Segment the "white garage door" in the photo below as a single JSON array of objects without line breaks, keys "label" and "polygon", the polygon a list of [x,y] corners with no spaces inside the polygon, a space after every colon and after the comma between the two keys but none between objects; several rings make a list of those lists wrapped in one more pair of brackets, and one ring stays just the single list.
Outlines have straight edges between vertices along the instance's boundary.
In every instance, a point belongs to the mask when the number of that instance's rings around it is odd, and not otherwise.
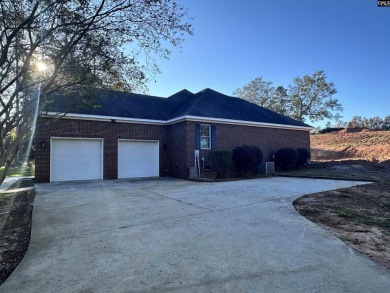
[{"label": "white garage door", "polygon": [[77,139],[53,138],[51,142],[51,181],[85,180],[102,179],[102,168],[103,164],[102,159],[102,149],[103,143],[101,139]]},{"label": "white garage door", "polygon": [[152,177],[159,176],[159,145],[158,141],[140,141],[118,140],[118,178]]}]

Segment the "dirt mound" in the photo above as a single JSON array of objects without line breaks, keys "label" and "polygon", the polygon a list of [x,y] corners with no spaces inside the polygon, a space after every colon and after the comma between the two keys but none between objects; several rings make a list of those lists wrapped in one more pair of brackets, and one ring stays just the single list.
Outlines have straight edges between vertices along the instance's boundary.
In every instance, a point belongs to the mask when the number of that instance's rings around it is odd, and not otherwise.
[{"label": "dirt mound", "polygon": [[312,160],[317,161],[344,160],[358,160],[378,161],[380,162],[390,160],[390,131],[373,131],[366,129],[362,129],[358,132],[347,132],[347,128],[341,131],[331,133],[311,135]]},{"label": "dirt mound", "polygon": [[353,127],[355,128],[348,128],[348,127],[343,129],[337,132],[340,133],[348,133],[365,132],[370,132],[375,131],[367,128],[359,128]]}]

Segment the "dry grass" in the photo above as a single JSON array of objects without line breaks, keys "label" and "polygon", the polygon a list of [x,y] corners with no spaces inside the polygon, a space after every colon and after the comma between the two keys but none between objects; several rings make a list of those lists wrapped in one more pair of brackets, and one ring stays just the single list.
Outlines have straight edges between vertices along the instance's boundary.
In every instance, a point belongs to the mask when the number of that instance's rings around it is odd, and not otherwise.
[{"label": "dry grass", "polygon": [[362,130],[364,131],[350,133],[342,131],[332,133],[311,135],[311,140],[312,160],[317,161],[351,160],[358,160],[377,161],[381,162],[390,160],[390,131],[374,131]]}]

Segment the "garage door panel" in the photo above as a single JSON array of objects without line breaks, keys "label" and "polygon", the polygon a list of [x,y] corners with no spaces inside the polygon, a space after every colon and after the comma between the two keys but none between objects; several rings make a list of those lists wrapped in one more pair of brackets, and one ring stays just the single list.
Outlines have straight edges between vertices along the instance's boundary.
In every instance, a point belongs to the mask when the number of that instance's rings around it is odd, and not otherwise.
[{"label": "garage door panel", "polygon": [[152,177],[159,176],[159,147],[158,142],[154,141],[118,141],[118,178]]},{"label": "garage door panel", "polygon": [[88,172],[77,172],[77,176],[75,178],[75,173],[73,172],[57,172],[52,180],[53,182],[58,181],[68,181],[85,180],[89,180],[100,179],[99,176],[101,175],[97,174],[94,175],[97,175],[91,178],[91,174],[88,170]]},{"label": "garage door panel", "polygon": [[51,181],[83,180],[87,180],[102,179],[102,140],[88,139],[53,139],[51,149],[52,153],[51,158]]}]

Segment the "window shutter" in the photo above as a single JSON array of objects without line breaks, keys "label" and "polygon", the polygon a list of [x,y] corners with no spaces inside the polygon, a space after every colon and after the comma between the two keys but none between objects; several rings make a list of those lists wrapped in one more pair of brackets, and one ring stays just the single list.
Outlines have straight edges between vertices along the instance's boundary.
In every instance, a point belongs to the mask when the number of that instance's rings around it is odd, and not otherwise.
[{"label": "window shutter", "polygon": [[199,150],[200,148],[200,124],[195,124],[195,149]]},{"label": "window shutter", "polygon": [[215,125],[211,125],[211,149],[216,149],[217,144],[216,137],[216,127]]}]

